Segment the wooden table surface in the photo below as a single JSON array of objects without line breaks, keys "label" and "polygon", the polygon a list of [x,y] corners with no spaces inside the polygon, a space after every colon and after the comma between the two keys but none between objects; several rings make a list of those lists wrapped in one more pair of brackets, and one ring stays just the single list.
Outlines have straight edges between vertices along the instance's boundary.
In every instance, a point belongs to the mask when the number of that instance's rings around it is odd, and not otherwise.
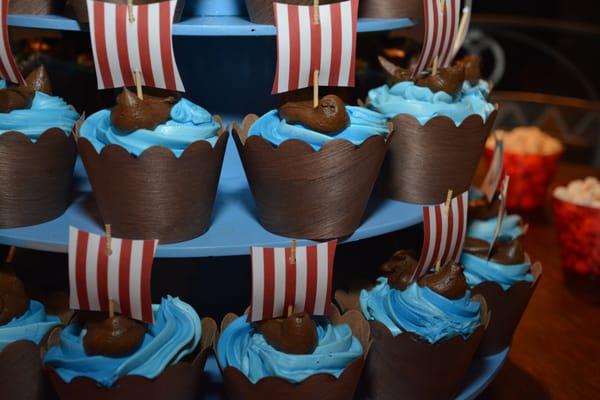
[{"label": "wooden table surface", "polygon": [[[566,275],[561,267],[558,245],[550,208],[548,203],[544,210],[523,217],[531,226],[526,236],[525,246],[532,259],[541,261],[543,268],[542,278],[515,335],[512,349],[507,362],[495,380],[479,398],[488,399],[600,399],[600,277],[594,280]],[[562,163],[554,181],[561,184],[576,178],[591,176],[600,177],[600,170]]]}]

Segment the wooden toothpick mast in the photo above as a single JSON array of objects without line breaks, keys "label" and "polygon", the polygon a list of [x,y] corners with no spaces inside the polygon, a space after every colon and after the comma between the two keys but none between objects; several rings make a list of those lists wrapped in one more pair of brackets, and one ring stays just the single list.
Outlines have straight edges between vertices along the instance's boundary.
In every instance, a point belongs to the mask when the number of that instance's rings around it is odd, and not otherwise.
[{"label": "wooden toothpick mast", "polygon": [[[319,102],[319,69],[315,69],[313,76],[313,108],[317,109]],[[320,21],[319,8],[319,0],[314,0],[313,10],[314,8],[313,17],[313,24],[319,25]]]},{"label": "wooden toothpick mast", "polygon": [[[141,72],[137,70],[134,70],[134,78],[136,87],[136,91],[137,97],[141,100],[143,100],[143,92],[141,82]],[[135,22],[135,18],[133,6],[133,0],[127,0],[128,12],[128,20],[131,24]]]}]

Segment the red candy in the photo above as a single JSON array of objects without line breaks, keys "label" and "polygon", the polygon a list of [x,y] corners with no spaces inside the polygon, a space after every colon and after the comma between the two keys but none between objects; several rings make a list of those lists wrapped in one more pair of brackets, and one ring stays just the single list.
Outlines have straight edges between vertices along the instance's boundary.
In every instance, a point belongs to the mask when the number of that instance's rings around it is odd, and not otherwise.
[{"label": "red candy", "polygon": [[[532,211],[542,206],[551,180],[558,166],[558,162],[563,154],[559,153],[550,155],[526,154],[510,153],[505,151],[504,156],[504,172],[510,176],[510,181],[507,199],[507,208],[512,211]],[[486,148],[484,153],[489,164],[493,155],[493,150]]]},{"label": "red candy", "polygon": [[553,206],[555,221],[560,247],[562,262],[564,268],[582,274],[593,274],[600,277],[600,209],[573,204],[553,197]]}]

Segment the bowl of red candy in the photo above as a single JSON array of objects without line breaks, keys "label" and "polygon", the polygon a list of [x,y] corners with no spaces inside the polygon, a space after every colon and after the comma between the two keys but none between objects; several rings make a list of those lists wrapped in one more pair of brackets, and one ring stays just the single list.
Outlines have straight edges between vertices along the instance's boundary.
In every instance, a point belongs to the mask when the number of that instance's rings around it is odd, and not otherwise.
[{"label": "bowl of red candy", "polygon": [[557,187],[553,193],[553,209],[563,268],[578,274],[600,276],[600,181],[594,177],[589,177],[585,179],[573,181],[566,186]]},{"label": "bowl of red candy", "polygon": [[557,139],[544,132],[537,127],[516,127],[511,131],[497,130],[488,138],[485,151],[487,162],[491,162],[495,146],[495,136],[501,138],[504,143],[504,172],[511,177],[507,199],[507,209],[514,211],[532,211],[541,207],[546,198],[550,183],[555,173],[564,148],[561,142]]}]

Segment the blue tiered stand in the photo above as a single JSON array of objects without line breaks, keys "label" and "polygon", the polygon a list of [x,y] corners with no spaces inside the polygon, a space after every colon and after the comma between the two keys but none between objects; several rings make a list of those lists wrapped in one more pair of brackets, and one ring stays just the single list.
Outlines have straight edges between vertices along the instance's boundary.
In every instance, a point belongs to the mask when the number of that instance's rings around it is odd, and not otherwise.
[{"label": "blue tiered stand", "polygon": [[[187,0],[183,20],[173,26],[174,46],[178,64],[187,92],[186,97],[216,114],[220,114],[226,123],[240,122],[247,113],[261,114],[275,107],[275,100],[270,94],[275,67],[275,26],[254,24],[247,19],[243,0]],[[251,245],[276,247],[289,245],[289,239],[267,232],[257,220],[253,201],[234,142],[230,140],[223,165],[211,226],[208,232],[198,238],[185,242],[159,246],[156,255],[163,258],[182,258],[241,255],[248,254]],[[84,171],[79,160],[76,167],[76,180],[80,191],[73,203],[64,215],[50,222],[34,226],[12,229],[0,229],[0,243],[38,250],[67,253],[68,226],[73,225],[85,230],[99,233],[103,231]],[[363,224],[342,243],[360,240],[396,231],[420,223],[422,219],[421,207],[396,201],[374,199],[369,206]],[[509,354],[507,350],[494,356],[475,360],[471,367],[467,381],[457,399],[473,399],[492,381]],[[50,15],[8,15],[9,25],[29,28],[80,31],[88,30],[86,25],[62,16]],[[359,19],[358,32],[375,32],[411,27],[414,23],[409,19]],[[207,370],[214,382],[221,382],[221,377],[214,359],[208,359]]]}]

